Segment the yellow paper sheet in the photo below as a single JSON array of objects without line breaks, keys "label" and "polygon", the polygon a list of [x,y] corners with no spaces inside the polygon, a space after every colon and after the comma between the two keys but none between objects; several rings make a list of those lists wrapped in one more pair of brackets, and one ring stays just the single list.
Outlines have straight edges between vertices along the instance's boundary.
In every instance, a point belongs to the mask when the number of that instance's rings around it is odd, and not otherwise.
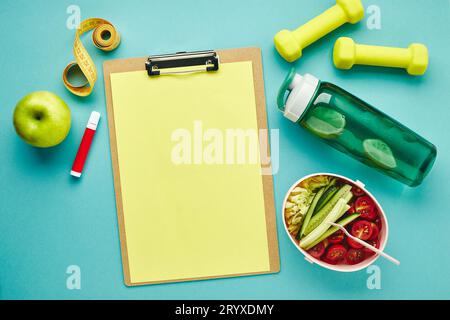
[{"label": "yellow paper sheet", "polygon": [[175,164],[171,155],[179,140],[172,141],[174,132],[190,132],[192,145],[198,144],[199,123],[203,134],[212,128],[226,140],[226,129],[257,129],[257,124],[252,69],[252,62],[222,63],[219,72],[171,76],[149,77],[145,71],[118,73],[111,74],[112,93],[121,184],[127,250],[131,283],[137,283],[200,278],[269,271],[269,257],[262,180],[258,155],[257,163],[207,164],[198,151],[192,150],[192,164]]}]

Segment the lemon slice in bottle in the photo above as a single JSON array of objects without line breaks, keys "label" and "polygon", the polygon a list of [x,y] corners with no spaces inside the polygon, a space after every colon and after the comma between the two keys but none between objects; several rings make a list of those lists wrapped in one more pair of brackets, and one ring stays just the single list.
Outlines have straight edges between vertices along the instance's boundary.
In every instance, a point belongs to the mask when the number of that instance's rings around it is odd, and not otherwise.
[{"label": "lemon slice in bottle", "polygon": [[367,139],[363,141],[363,146],[366,156],[371,160],[378,166],[382,168],[389,169],[394,169],[397,165],[396,161],[392,152],[390,148],[384,141],[377,139]]},{"label": "lemon slice in bottle", "polygon": [[306,128],[316,135],[323,138],[328,139],[336,138],[338,136],[342,133],[345,127],[346,122],[345,118],[342,114],[338,112],[333,109],[325,107],[316,107],[312,112],[312,114],[306,119],[305,124]]}]

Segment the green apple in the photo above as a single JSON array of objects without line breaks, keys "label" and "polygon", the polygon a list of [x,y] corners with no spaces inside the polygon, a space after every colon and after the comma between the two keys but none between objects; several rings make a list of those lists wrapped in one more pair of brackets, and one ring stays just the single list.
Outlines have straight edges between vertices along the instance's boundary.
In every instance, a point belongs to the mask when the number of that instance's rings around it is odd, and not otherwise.
[{"label": "green apple", "polygon": [[48,91],[37,91],[29,94],[20,100],[17,105],[14,112],[13,119],[14,126],[16,131],[21,138],[29,144],[36,147],[45,148],[57,145],[65,139],[69,132],[71,125],[71,115],[70,110],[66,103],[58,96]]}]

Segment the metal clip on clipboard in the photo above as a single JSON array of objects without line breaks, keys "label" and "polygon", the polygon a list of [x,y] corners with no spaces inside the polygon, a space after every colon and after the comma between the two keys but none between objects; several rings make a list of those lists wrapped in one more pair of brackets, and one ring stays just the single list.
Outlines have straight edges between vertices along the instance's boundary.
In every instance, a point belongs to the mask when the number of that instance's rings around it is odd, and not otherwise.
[{"label": "metal clip on clipboard", "polygon": [[180,52],[172,54],[149,56],[145,64],[145,66],[149,76],[169,74],[181,74],[185,73],[217,71],[219,68],[219,56],[215,51],[210,50],[206,51]]}]

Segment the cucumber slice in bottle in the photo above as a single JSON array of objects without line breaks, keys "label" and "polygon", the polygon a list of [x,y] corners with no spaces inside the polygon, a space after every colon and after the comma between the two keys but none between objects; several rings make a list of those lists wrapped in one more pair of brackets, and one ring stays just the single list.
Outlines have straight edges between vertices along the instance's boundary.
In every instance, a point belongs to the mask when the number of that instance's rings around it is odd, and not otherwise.
[{"label": "cucumber slice in bottle", "polygon": [[331,108],[323,107],[316,107],[312,112],[305,122],[306,128],[314,134],[320,137],[327,139],[335,138],[340,135],[343,131],[345,127],[346,123],[345,117],[340,113]]},{"label": "cucumber slice in bottle", "polygon": [[363,143],[363,147],[366,155],[373,163],[382,168],[387,169],[394,169],[397,165],[396,160],[390,148],[384,141],[377,139],[366,139]]}]

